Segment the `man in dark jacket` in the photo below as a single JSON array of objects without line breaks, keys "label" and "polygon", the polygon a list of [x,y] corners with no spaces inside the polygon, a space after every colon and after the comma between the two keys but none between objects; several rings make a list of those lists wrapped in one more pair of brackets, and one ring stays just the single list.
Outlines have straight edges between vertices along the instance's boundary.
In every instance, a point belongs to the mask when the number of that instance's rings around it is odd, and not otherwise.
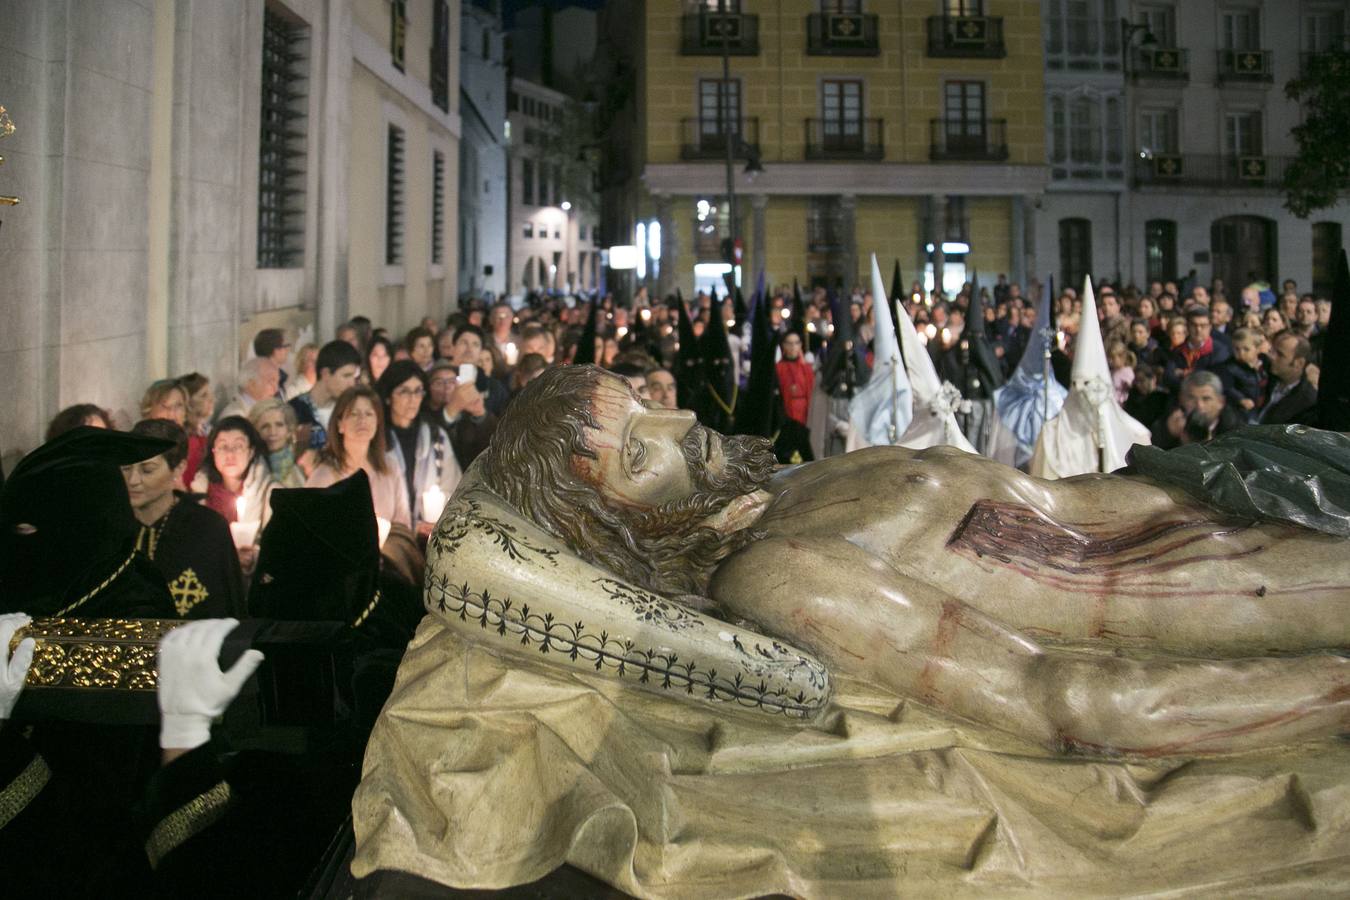
[{"label": "man in dark jacket", "polygon": [[1305,372],[1310,354],[1310,344],[1306,338],[1287,329],[1273,339],[1271,348],[1269,393],[1259,421],[1264,424],[1300,423],[1312,415],[1317,402],[1317,390],[1307,379]]},{"label": "man in dark jacket", "polygon": [[1214,340],[1212,333],[1212,323],[1209,310],[1197,305],[1186,312],[1187,340],[1171,354],[1166,364],[1163,382],[1168,391],[1179,392],[1183,380],[1193,372],[1215,368],[1232,356],[1227,346]]}]

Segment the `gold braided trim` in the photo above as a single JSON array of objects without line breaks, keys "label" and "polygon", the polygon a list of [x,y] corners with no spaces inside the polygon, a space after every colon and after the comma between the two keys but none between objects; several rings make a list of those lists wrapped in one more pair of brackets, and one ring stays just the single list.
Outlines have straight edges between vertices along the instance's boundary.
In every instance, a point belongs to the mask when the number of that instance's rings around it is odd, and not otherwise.
[{"label": "gold braided trim", "polygon": [[109,586],[127,569],[135,557],[137,550],[133,547],[132,552],[120,566],[105,580],[72,604],[54,613],[53,617],[61,617],[67,615],[90,600]]},{"label": "gold braided trim", "polygon": [[353,628],[359,627],[373,612],[381,601],[382,597],[380,590],[377,588],[371,601],[365,609],[352,624]]},{"label": "gold braided trim", "polygon": [[7,786],[0,793],[0,829],[20,814],[48,782],[51,775],[50,769],[41,755],[34,757],[21,773]]},{"label": "gold braided trim", "polygon": [[207,791],[168,815],[155,826],[146,843],[145,848],[151,867],[155,868],[171,852],[221,819],[225,813],[232,799],[230,785],[222,780]]}]

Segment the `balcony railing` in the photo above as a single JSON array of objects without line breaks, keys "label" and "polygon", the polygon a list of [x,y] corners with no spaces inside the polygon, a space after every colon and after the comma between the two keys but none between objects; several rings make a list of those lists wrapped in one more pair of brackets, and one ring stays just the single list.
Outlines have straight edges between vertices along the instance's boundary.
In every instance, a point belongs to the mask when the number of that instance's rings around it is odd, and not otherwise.
[{"label": "balcony railing", "polygon": [[758,16],[749,14],[708,12],[686,13],[682,18],[682,30],[681,51],[682,55],[721,55],[725,46],[728,55],[755,55],[759,54]]},{"label": "balcony railing", "polygon": [[1220,50],[1217,55],[1218,61],[1218,79],[1220,83],[1229,82],[1241,83],[1246,82],[1272,82],[1273,76],[1271,52],[1262,50]]},{"label": "balcony railing", "polygon": [[726,158],[728,137],[730,138],[733,156],[744,160],[759,154],[759,121],[757,117],[744,117],[730,123],[735,130],[728,136],[717,117],[705,118],[691,118],[682,120],[681,158],[685,160],[720,160]]},{"label": "balcony railing", "polygon": [[880,51],[879,44],[878,18],[877,14],[854,14],[814,13],[807,16],[807,54],[812,55],[843,56],[878,56]]},{"label": "balcony railing", "polygon": [[930,119],[930,159],[934,161],[1002,161],[1008,159],[1008,149],[1006,139],[1006,119],[977,120],[955,119]]},{"label": "balcony railing", "polygon": [[882,118],[873,119],[839,120],[805,119],[806,142],[805,155],[806,160],[881,160],[884,156],[884,126]]},{"label": "balcony railing", "polygon": [[1187,186],[1276,189],[1280,187],[1291,157],[1260,155],[1165,154],[1155,153],[1151,158],[1136,158],[1134,173],[1135,185],[1164,187]]},{"label": "balcony railing", "polygon": [[1332,56],[1332,51],[1313,51],[1300,53],[1300,74],[1307,76],[1311,71],[1313,66],[1325,58]]},{"label": "balcony railing", "polygon": [[1003,19],[999,17],[967,16],[934,16],[928,18],[928,56],[935,57],[1003,58],[1007,55],[1003,38]]},{"label": "balcony railing", "polygon": [[1189,55],[1186,49],[1156,47],[1158,48],[1134,48],[1131,58],[1131,74],[1137,79],[1147,79],[1186,82],[1189,78]]}]

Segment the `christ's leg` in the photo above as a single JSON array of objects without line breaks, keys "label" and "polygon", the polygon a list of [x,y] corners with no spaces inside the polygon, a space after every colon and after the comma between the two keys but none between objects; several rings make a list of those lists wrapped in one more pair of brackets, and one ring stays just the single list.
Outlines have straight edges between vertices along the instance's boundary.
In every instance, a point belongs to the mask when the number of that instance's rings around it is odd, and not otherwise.
[{"label": "christ's leg", "polygon": [[1001,623],[924,584],[907,580],[874,556],[840,538],[806,541],[775,538],[758,542],[725,562],[712,583],[713,597],[720,605],[812,650],[836,669],[873,680],[915,700],[1055,748],[1107,754],[1168,755],[1240,750],[1332,735],[1350,726],[1350,662],[1330,655],[1221,661],[1182,659],[1137,661],[1046,649]]}]

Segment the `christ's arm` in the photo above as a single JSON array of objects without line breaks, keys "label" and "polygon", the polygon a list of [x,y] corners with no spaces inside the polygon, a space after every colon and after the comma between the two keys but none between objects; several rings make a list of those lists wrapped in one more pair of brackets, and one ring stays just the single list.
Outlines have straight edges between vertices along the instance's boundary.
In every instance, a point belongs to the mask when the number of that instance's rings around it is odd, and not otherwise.
[{"label": "christ's arm", "polygon": [[721,606],[817,653],[832,668],[872,680],[919,702],[1003,730],[1059,751],[1150,756],[1234,751],[1329,736],[1350,725],[1350,661],[1329,655],[1220,661],[1172,658],[1137,660],[1047,648],[936,589],[903,576],[871,554],[841,538],[802,540],[776,537],[751,545],[724,564],[713,581],[712,596]]},{"label": "christ's arm", "polygon": [[813,658],[781,642],[712,617],[634,585],[569,553],[561,543],[508,509],[490,493],[470,491],[453,499],[429,540],[425,597],[428,610],[451,628],[488,649],[582,673],[609,675],[658,693],[742,708],[785,718],[810,719],[827,704],[830,682],[825,668]]}]

